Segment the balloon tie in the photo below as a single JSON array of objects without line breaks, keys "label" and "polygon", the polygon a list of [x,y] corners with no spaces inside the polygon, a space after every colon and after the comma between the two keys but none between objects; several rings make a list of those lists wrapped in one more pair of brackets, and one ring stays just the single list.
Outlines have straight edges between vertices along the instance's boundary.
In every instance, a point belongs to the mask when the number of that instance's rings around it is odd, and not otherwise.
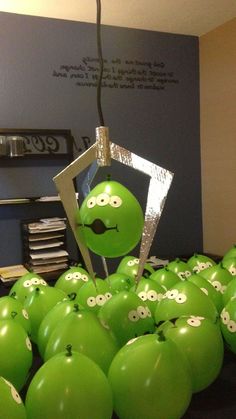
[{"label": "balloon tie", "polygon": [[68,296],[70,300],[71,301],[75,300],[77,294],[74,292],[69,294],[68,295]]},{"label": "balloon tie", "polygon": [[15,291],[11,293],[10,296],[10,297],[15,298],[16,296],[16,292]]},{"label": "balloon tie", "polygon": [[72,345],[70,344],[69,343],[66,347],[67,352],[66,355],[68,357],[72,356]]},{"label": "balloon tie", "polygon": [[79,311],[79,305],[78,304],[74,304],[74,310],[72,311],[77,312]]},{"label": "balloon tie", "polygon": [[11,314],[12,319],[14,319],[16,317],[17,313],[18,312],[12,311]]},{"label": "balloon tie", "polygon": [[157,334],[158,338],[158,341],[161,342],[166,341],[165,335],[164,335],[163,331],[159,331]]}]

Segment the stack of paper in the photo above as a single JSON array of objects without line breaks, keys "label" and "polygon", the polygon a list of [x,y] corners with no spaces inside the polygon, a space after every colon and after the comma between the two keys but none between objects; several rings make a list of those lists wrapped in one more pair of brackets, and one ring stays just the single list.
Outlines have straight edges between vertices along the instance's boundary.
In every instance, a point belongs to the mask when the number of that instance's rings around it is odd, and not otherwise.
[{"label": "stack of paper", "polygon": [[26,264],[31,270],[37,273],[44,273],[62,270],[66,270],[68,267],[68,253],[66,249],[65,237],[66,229],[66,221],[64,218],[52,217],[54,218],[41,219],[35,222],[31,222],[23,224],[24,238],[24,245]]}]

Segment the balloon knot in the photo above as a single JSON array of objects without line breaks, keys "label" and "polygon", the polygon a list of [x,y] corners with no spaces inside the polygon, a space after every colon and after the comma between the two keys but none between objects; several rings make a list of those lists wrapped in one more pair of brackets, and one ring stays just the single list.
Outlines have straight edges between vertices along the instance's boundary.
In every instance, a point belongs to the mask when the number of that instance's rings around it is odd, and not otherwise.
[{"label": "balloon knot", "polygon": [[72,356],[72,345],[70,344],[69,343],[66,347],[66,352],[67,350],[66,356],[68,357]]}]

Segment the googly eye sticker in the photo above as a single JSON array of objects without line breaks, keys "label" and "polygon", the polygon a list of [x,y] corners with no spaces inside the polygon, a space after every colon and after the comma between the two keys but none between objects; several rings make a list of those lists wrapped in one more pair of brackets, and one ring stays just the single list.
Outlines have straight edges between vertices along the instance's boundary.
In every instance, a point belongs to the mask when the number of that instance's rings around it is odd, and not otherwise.
[{"label": "googly eye sticker", "polygon": [[130,267],[134,266],[135,263],[134,260],[129,260],[127,263],[128,266]]},{"label": "googly eye sticker", "polygon": [[27,288],[31,286],[32,285],[31,280],[26,280],[25,282],[24,280],[23,287]]},{"label": "googly eye sticker", "polygon": [[200,288],[204,294],[208,295],[208,290],[206,288],[202,287],[203,288]]},{"label": "googly eye sticker", "polygon": [[71,273],[67,273],[69,274],[65,275],[65,280],[68,281],[69,281],[73,279],[73,274]]},{"label": "googly eye sticker", "polygon": [[74,272],[72,275],[73,279],[79,280],[80,278],[81,280],[81,273],[79,272]]},{"label": "googly eye sticker", "polygon": [[28,320],[29,318],[28,312],[24,309],[22,309],[22,314],[24,318]]},{"label": "googly eye sticker", "polygon": [[212,284],[217,291],[220,292],[221,292],[221,290],[222,284],[218,281],[216,280],[212,282]]},{"label": "googly eye sticker", "polygon": [[30,340],[28,336],[26,338],[26,346],[28,349],[28,350],[32,351],[32,345]]},{"label": "googly eye sticker", "polygon": [[232,320],[230,320],[227,325],[227,330],[228,328],[229,332],[234,333],[236,332],[236,322]]},{"label": "googly eye sticker", "polygon": [[147,293],[147,297],[149,301],[157,301],[157,292],[154,290],[149,290]]},{"label": "googly eye sticker", "polygon": [[187,320],[188,325],[189,325],[193,327],[199,327],[201,324],[201,320],[196,318],[191,318]]},{"label": "googly eye sticker", "polygon": [[17,404],[21,404],[22,402],[20,395],[18,393],[15,388],[9,381],[2,377],[3,379],[10,388],[11,392],[11,394],[14,400]]},{"label": "googly eye sticker", "polygon": [[138,316],[142,319],[145,319],[147,316],[146,308],[142,306],[138,306],[137,309]]},{"label": "googly eye sticker", "polygon": [[96,296],[96,302],[98,306],[103,306],[104,304],[107,300],[105,296],[106,295],[100,294]]},{"label": "googly eye sticker", "polygon": [[40,280],[40,285],[47,286],[47,282],[45,280],[41,279]]},{"label": "googly eye sticker", "polygon": [[106,206],[108,203],[109,205],[110,199],[109,195],[105,193],[102,193],[98,195],[96,199],[96,204],[99,206]]},{"label": "googly eye sticker", "polygon": [[81,277],[82,281],[87,282],[88,282],[89,279],[87,275],[86,274],[82,274]]},{"label": "googly eye sticker", "polygon": [[226,285],[222,285],[220,290],[221,294],[224,294],[226,290]]},{"label": "googly eye sticker", "polygon": [[175,300],[178,304],[182,304],[186,302],[187,298],[187,296],[185,294],[181,293],[179,293],[175,299]]},{"label": "googly eye sticker", "polygon": [[87,203],[87,207],[89,208],[93,208],[96,204],[96,198],[94,197],[92,197],[88,199]]},{"label": "googly eye sticker", "polygon": [[147,299],[147,293],[145,291],[141,291],[138,295],[141,300],[142,298],[142,301],[146,301]]},{"label": "googly eye sticker", "polygon": [[186,279],[185,272],[178,272],[177,274],[182,281]]},{"label": "googly eye sticker", "polygon": [[117,208],[121,206],[122,204],[122,199],[118,196],[111,196],[109,204],[114,208]]},{"label": "googly eye sticker", "polygon": [[223,309],[220,316],[223,324],[226,325],[228,324],[230,320],[230,316],[228,312],[224,309]]},{"label": "googly eye sticker", "polygon": [[236,267],[231,267],[230,266],[229,271],[232,275],[232,276],[236,276]]},{"label": "googly eye sticker", "polygon": [[31,284],[34,285],[39,285],[40,283],[40,279],[38,278],[31,278]]},{"label": "googly eye sticker", "polygon": [[168,290],[165,295],[166,295],[166,298],[170,299],[174,299],[173,300],[177,298],[175,297],[177,297],[179,293],[177,289],[171,289],[173,290]]},{"label": "googly eye sticker", "polygon": [[137,322],[139,320],[139,316],[136,310],[132,310],[128,313],[128,317],[131,322]]},{"label": "googly eye sticker", "polygon": [[105,293],[106,300],[108,300],[112,298],[112,294],[110,292],[106,292],[108,293]]},{"label": "googly eye sticker", "polygon": [[152,315],[150,309],[147,307],[146,306],[146,311],[147,317],[151,317]]},{"label": "googly eye sticker", "polygon": [[87,301],[87,305],[90,307],[95,307],[97,305],[95,297],[91,296],[89,297],[88,297]]}]

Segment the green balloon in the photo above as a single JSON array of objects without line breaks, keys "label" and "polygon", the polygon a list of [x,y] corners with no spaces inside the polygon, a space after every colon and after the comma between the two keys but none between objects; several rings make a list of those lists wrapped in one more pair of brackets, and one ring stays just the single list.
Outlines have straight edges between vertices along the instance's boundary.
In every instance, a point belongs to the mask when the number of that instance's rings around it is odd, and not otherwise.
[{"label": "green balloon", "polygon": [[236,257],[231,258],[229,257],[222,261],[222,263],[223,267],[227,269],[231,274],[232,276],[236,276]]},{"label": "green balloon", "polygon": [[24,307],[29,314],[31,322],[31,338],[34,343],[37,343],[37,338],[39,326],[43,319],[50,310],[52,308],[59,302],[66,298],[66,294],[62,290],[51,287],[45,287],[40,285],[34,289],[28,296],[25,300]]},{"label": "green balloon", "polygon": [[0,320],[0,376],[2,376],[9,381],[15,386],[18,391],[20,391],[26,382],[29,374],[29,370],[32,364],[33,357],[32,354],[32,348],[31,343],[27,334],[21,325],[13,319],[9,320]]},{"label": "green balloon", "polygon": [[207,295],[208,295],[214,304],[218,312],[221,312],[223,303],[222,294],[218,292],[217,291],[212,284],[203,277],[201,276],[201,272],[198,274],[194,273],[187,279],[190,283],[191,282],[197,286]]},{"label": "green balloon", "polygon": [[163,286],[167,289],[173,288],[173,287],[176,283],[180,281],[180,279],[178,275],[167,267],[166,265],[164,268],[159,269],[150,275],[150,279],[154,280],[155,281],[159,284]]},{"label": "green balloon", "polygon": [[155,316],[155,312],[158,301],[160,301],[163,297],[166,291],[163,287],[155,281],[150,278],[141,278],[135,290],[135,292],[139,297],[142,301],[144,301],[150,310],[153,317]]},{"label": "green balloon", "polygon": [[205,255],[195,253],[195,254],[188,259],[187,263],[188,265],[194,273],[199,273],[203,270],[215,265],[216,265],[216,262],[212,259],[209,257]]},{"label": "green balloon", "polygon": [[121,184],[117,182],[108,180],[99,184],[89,193],[76,214],[77,230],[78,235],[82,235],[88,248],[98,255],[106,257],[116,257],[124,255],[131,251],[137,245],[140,240],[144,223],[143,213],[140,205],[134,195],[125,187]]},{"label": "green balloon", "polygon": [[113,293],[118,293],[118,292],[126,290],[127,291],[131,289],[135,284],[135,282],[134,278],[122,273],[113,273],[106,278],[106,281],[110,287]]},{"label": "green balloon", "polygon": [[73,312],[67,315],[52,332],[48,340],[44,356],[44,361],[63,351],[64,348],[69,344],[71,344],[75,350],[82,353],[90,358],[99,365],[102,370],[106,373],[114,356],[119,349],[117,343],[114,338],[108,330],[104,328],[94,313],[86,310],[79,310],[76,308]]},{"label": "green balloon", "polygon": [[[119,264],[116,272],[125,274],[135,279],[136,279],[138,273],[139,263],[139,259],[136,257],[129,255],[124,257],[123,257],[120,263]],[[145,263],[144,268],[142,275],[144,277],[149,277],[153,272],[154,274],[154,270],[152,267],[149,263]]]},{"label": "green balloon", "polygon": [[24,304],[26,297],[40,285],[44,286],[48,286],[45,280],[37,274],[29,272],[21,277],[22,278],[18,279],[12,287],[10,291],[10,295],[13,295],[17,299],[18,299]]},{"label": "green balloon", "polygon": [[153,319],[149,308],[133,291],[123,291],[115,295],[100,308],[98,316],[104,326],[109,328],[115,336],[120,346],[124,345],[129,340],[133,338],[144,334],[151,333],[155,330],[154,320]]},{"label": "green balloon", "polygon": [[21,304],[20,300],[15,299],[13,295],[9,296],[5,296],[0,298],[0,319],[12,319],[12,312],[16,312],[15,320],[21,324],[21,325],[25,330],[28,335],[30,335],[31,331],[31,324],[28,313],[24,308],[22,302]]},{"label": "green balloon", "polygon": [[203,390],[213,383],[220,373],[222,367],[224,355],[224,345],[218,321],[214,323],[209,319],[199,316],[192,316],[188,317],[181,317],[172,322],[168,322],[169,327],[165,329],[164,333],[165,337],[174,341],[186,357],[189,363],[191,372],[193,393],[195,393]]},{"label": "green balloon", "polygon": [[190,276],[193,272],[189,265],[185,262],[182,260],[178,258],[176,258],[176,259],[170,262],[166,265],[168,269],[172,271],[178,275],[180,279],[180,280],[184,280]]},{"label": "green balloon", "polygon": [[228,284],[233,278],[233,277],[229,271],[224,267],[222,262],[220,262],[220,263],[204,270],[201,272],[201,276],[202,276],[206,279],[211,282],[211,283],[219,293],[224,294],[225,291]]},{"label": "green balloon", "polygon": [[223,302],[223,306],[225,307],[228,302],[233,298],[236,297],[236,277],[234,277],[228,284],[224,293],[222,296]]},{"label": "green balloon", "polygon": [[7,380],[2,377],[0,377],[0,396],[1,400],[0,407],[0,417],[3,419],[26,419],[26,411],[23,403],[20,396],[13,385]]},{"label": "green balloon", "polygon": [[185,357],[174,342],[158,335],[149,335],[140,337],[133,341],[127,343],[117,354],[113,360],[109,371],[108,378],[113,391],[114,409],[119,418],[126,419],[177,419],[181,418],[187,409],[191,400],[192,392],[192,384],[188,365]]},{"label": "green balloon", "polygon": [[223,262],[224,261],[229,258],[233,258],[231,257],[235,258],[236,256],[236,244],[234,244],[225,254],[223,258]]},{"label": "green balloon", "polygon": [[209,297],[202,292],[196,285],[186,280],[180,282],[175,285],[173,289],[169,290],[165,293],[164,297],[157,305],[155,316],[156,323],[158,324],[162,321],[168,320],[179,317],[183,315],[187,315],[202,316],[210,319],[214,322],[218,316],[217,310],[215,306]]},{"label": "green balloon", "polygon": [[27,419],[107,419],[111,419],[112,415],[112,395],[110,386],[106,377],[102,370],[90,359],[84,355],[73,351],[66,354],[64,352],[55,356],[48,361],[37,371],[30,384],[26,397],[26,403]]},{"label": "green balloon", "polygon": [[60,289],[64,291],[66,294],[77,293],[80,288],[91,278],[87,271],[80,266],[76,266],[78,267],[72,267],[63,273],[58,279],[55,284],[55,287]]},{"label": "green balloon", "polygon": [[79,289],[77,294],[76,301],[82,306],[86,309],[95,312],[93,313],[98,313],[101,306],[105,304],[107,300],[111,299],[113,293],[110,287],[106,281],[101,279],[96,279],[95,283],[91,280],[85,284]]},{"label": "green balloon", "polygon": [[[74,310],[75,304],[73,297],[71,295],[71,299],[66,300],[60,302],[53,307],[45,316],[40,324],[38,332],[37,341],[38,349],[41,356],[44,357],[44,353],[50,336],[53,331],[64,318],[70,313]],[[76,296],[76,294],[73,295]]]},{"label": "green balloon", "polygon": [[223,309],[220,316],[220,324],[222,333],[226,343],[226,345],[232,352],[236,354],[236,299],[234,296],[226,305]]}]

